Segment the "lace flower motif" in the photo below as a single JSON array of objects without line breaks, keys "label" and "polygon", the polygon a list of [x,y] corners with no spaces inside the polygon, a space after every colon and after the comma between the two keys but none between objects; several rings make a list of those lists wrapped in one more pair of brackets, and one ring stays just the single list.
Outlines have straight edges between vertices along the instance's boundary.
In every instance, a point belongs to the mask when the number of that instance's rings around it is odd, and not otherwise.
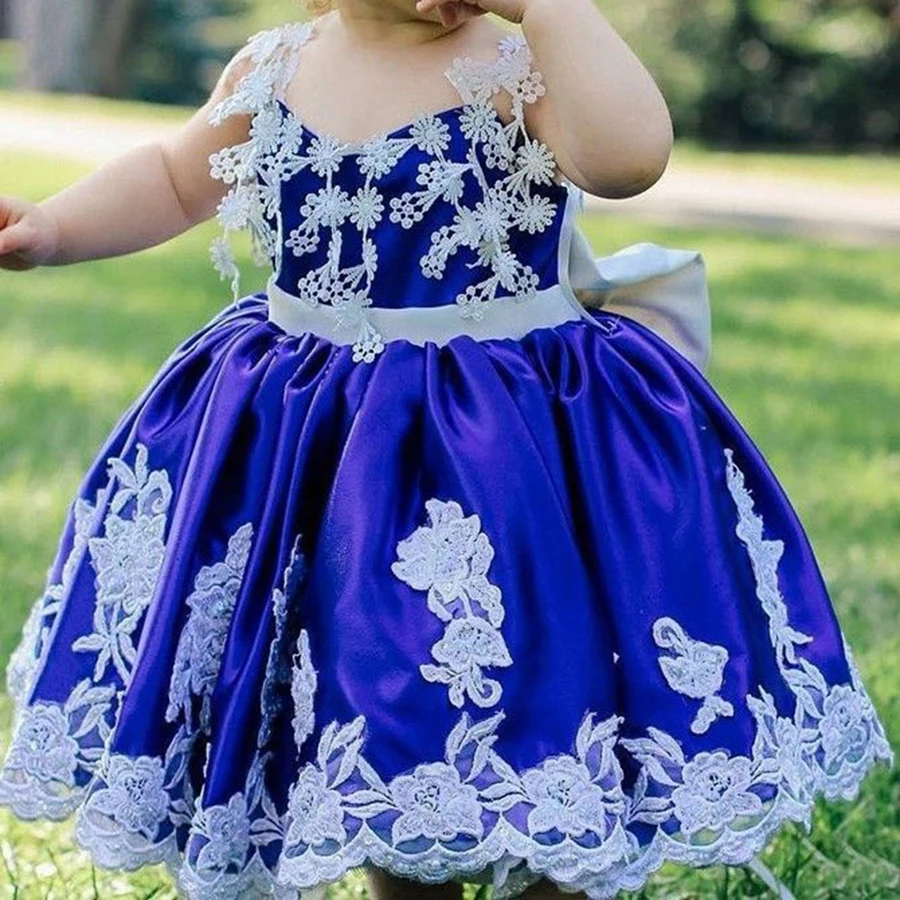
[{"label": "lace flower motif", "polygon": [[444,635],[432,648],[433,657],[439,665],[424,664],[419,668],[426,681],[448,684],[451,704],[460,708],[467,697],[479,707],[488,707],[498,703],[502,692],[499,682],[484,677],[483,669],[491,666],[506,667],[513,663],[500,629],[505,615],[500,589],[488,580],[487,574],[494,556],[494,551],[477,515],[465,517],[459,504],[432,499],[425,504],[430,524],[419,528],[397,547],[398,561],[391,566],[394,575],[415,590],[426,591],[428,608],[447,626]]},{"label": "lace flower motif", "polygon": [[760,813],[764,807],[760,798],[749,790],[753,782],[752,762],[744,757],[731,757],[722,750],[712,753],[701,753],[685,765],[682,772],[683,784],[675,788],[671,795],[675,813],[680,822],[682,832],[688,836],[704,829],[720,829],[742,816],[752,816]]},{"label": "lace flower motif", "polygon": [[45,704],[36,704],[29,709],[18,729],[5,765],[9,770],[18,770],[43,782],[53,781],[70,788],[75,786],[75,774],[78,767],[79,743],[69,734],[69,721],[61,707]]},{"label": "lace flower motif", "polygon": [[169,796],[165,788],[165,773],[162,761],[157,758],[145,756],[133,758],[118,753],[110,758],[103,774],[104,786],[91,794],[86,803],[84,812],[102,813],[129,833],[151,840],[155,838],[161,824],[168,818]]},{"label": "lace flower motif", "polygon": [[166,714],[167,721],[173,721],[183,712],[188,728],[192,730],[193,697],[202,698],[200,717],[201,727],[208,731],[211,697],[218,677],[220,664],[238,595],[249,556],[253,533],[252,523],[247,523],[236,531],[229,540],[225,561],[201,568],[196,578],[193,591],[186,601],[191,613],[179,639],[169,692],[169,704]]},{"label": "lace flower motif", "polygon": [[395,805],[401,813],[392,826],[392,837],[395,843],[424,837],[433,840],[451,840],[459,834],[467,834],[479,838],[483,836],[484,828],[481,819],[481,806],[476,788],[463,782],[457,768],[446,763],[438,762],[418,766],[412,774],[398,777],[390,784],[390,792]]},{"label": "lace flower motif", "polygon": [[653,627],[654,640],[660,648],[674,651],[674,656],[660,656],[659,663],[666,680],[671,688],[693,699],[702,699],[703,703],[691,725],[692,732],[699,734],[705,733],[718,716],[734,716],[734,706],[717,695],[723,686],[724,672],[729,656],[727,650],[723,647],[702,642],[689,637],[675,620],[667,617],[658,619]]},{"label": "lace flower motif", "polygon": [[251,843],[251,836],[249,812],[246,797],[241,793],[233,795],[227,804],[203,810],[204,830],[209,840],[201,849],[197,859],[197,868],[201,870],[226,870],[230,867],[238,867],[244,865]]},{"label": "lace flower motif", "polygon": [[297,651],[294,657],[291,687],[291,694],[294,706],[294,715],[292,722],[295,744],[298,750],[302,749],[303,745],[315,728],[314,702],[318,684],[318,675],[313,666],[308,632],[304,629],[300,634],[297,643]]}]

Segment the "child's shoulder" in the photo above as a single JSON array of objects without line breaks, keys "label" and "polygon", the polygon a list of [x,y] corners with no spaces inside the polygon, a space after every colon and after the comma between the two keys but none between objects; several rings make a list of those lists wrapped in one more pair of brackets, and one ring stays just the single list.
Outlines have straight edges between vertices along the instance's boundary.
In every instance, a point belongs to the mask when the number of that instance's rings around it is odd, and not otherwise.
[{"label": "child's shoulder", "polygon": [[[252,112],[272,96],[284,90],[293,79],[303,54],[303,47],[314,42],[323,53],[334,44],[329,38],[330,29],[340,26],[329,13],[317,19],[306,22],[291,22],[250,35],[225,68],[217,88],[212,118],[215,123],[237,112]],[[435,52],[440,52],[448,62],[446,75],[466,102],[492,100],[502,106],[508,105],[500,95],[520,93],[531,77],[531,53],[523,32],[482,16],[441,40],[442,48],[435,41]]]},{"label": "child's shoulder", "polygon": [[269,64],[278,59],[282,59],[292,52],[296,52],[311,39],[314,29],[313,22],[293,22],[251,34],[236,52],[226,67],[225,74],[237,79],[263,64]]}]

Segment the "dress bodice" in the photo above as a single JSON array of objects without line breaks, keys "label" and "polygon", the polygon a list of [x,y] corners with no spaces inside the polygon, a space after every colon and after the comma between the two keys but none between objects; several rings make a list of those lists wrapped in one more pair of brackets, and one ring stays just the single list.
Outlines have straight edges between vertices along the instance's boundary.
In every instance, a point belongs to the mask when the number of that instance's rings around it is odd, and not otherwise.
[{"label": "dress bodice", "polygon": [[[481,320],[495,303],[524,302],[559,283],[562,234],[573,189],[561,179],[551,151],[528,133],[524,109],[545,93],[523,37],[508,37],[499,44],[494,61],[458,58],[446,74],[460,96],[459,106],[418,116],[406,126],[351,144],[310,130],[284,100],[303,46],[316,34],[314,24],[289,26],[252,37],[241,55],[249,64],[233,93],[212,112],[214,124],[233,114],[251,114],[250,138],[243,144],[226,148],[211,157],[212,174],[230,186],[217,215],[225,233],[213,245],[213,260],[239,296],[239,273],[227,239],[232,232],[247,229],[252,233],[257,263],[273,265],[273,283],[308,307],[330,307],[338,325],[356,331],[358,355],[370,361],[384,345],[368,314],[371,309],[455,306],[464,319]],[[495,101],[505,92],[512,115],[502,118]]]}]

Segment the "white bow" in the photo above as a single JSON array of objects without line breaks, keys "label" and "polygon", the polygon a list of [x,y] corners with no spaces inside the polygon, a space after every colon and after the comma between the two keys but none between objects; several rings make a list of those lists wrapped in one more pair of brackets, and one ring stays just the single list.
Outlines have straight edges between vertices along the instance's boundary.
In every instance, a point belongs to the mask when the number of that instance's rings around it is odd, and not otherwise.
[{"label": "white bow", "polygon": [[569,260],[569,278],[579,301],[588,308],[596,307],[631,318],[657,333],[702,371],[706,372],[711,352],[711,313],[705,265],[701,254],[696,251],[667,248],[648,242],[631,245],[609,256],[596,258],[585,236],[576,227],[573,236]]}]

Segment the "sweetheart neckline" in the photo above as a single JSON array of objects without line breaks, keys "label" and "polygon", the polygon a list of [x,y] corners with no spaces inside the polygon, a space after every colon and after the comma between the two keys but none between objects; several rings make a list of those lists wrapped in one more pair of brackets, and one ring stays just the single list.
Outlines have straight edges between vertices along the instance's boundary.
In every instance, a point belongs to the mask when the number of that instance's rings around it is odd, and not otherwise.
[{"label": "sweetheart neckline", "polygon": [[308,126],[300,115],[280,97],[275,99],[285,117],[297,124],[309,138],[324,142],[332,142],[347,155],[359,155],[365,152],[367,147],[376,142],[400,138],[422,120],[433,119],[443,119],[448,116],[462,114],[473,104],[461,103],[429,113],[421,113],[411,120],[393,129],[376,132],[364,139],[345,141],[332,134],[315,130]]}]

